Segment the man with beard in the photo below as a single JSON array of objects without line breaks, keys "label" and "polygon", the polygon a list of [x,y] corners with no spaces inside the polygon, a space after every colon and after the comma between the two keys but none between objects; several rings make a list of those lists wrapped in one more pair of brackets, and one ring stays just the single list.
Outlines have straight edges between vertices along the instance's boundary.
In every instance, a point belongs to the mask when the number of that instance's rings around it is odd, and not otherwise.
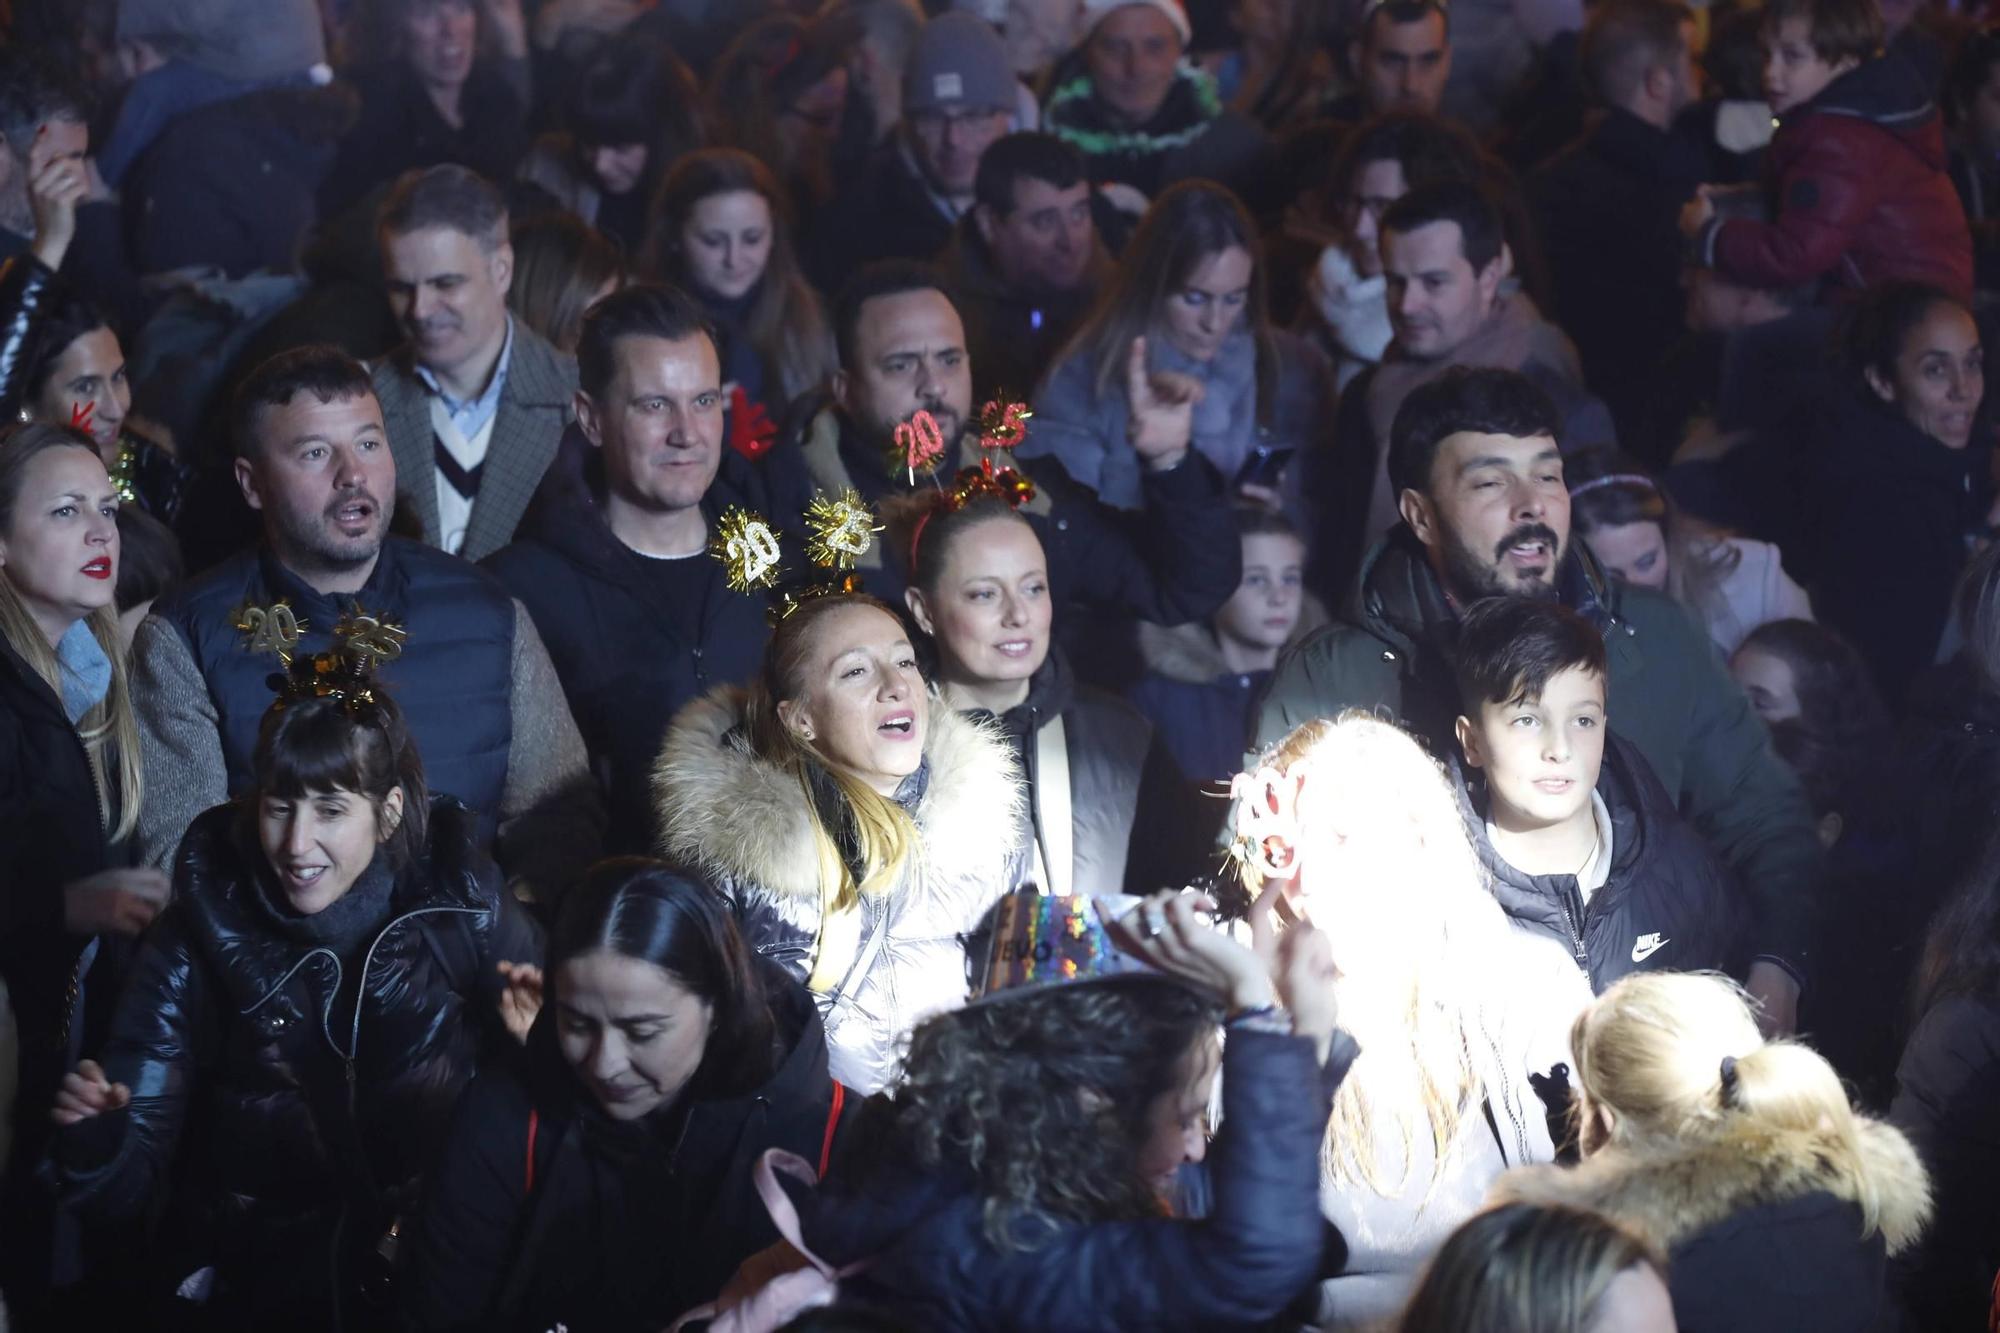
[{"label": "man with beard", "polygon": [[[790,502],[780,512],[799,513],[814,490],[832,493],[853,485],[871,505],[912,486],[909,468],[891,466],[897,428],[925,410],[937,423],[946,446],[935,475],[946,483],[960,467],[977,462],[977,440],[966,440],[973,413],[973,371],[962,320],[935,270],[920,264],[890,261],[864,268],[843,290],[832,311],[839,364],[826,396],[809,396],[794,407],[781,443],[766,460],[776,471],[775,483]],[[1193,401],[1173,377],[1150,378],[1136,362],[1131,379],[1134,447],[1146,461],[1141,509],[1127,512],[1107,508],[1051,460],[1037,460],[1030,469],[1039,494],[1022,507],[1046,549],[1058,608],[1070,600],[1171,626],[1207,617],[1233,594],[1240,575],[1240,551],[1225,480],[1190,447]],[[902,600],[906,552],[885,552],[878,542],[862,560],[870,590],[894,605]],[[918,470],[913,484],[928,487],[933,480]]]},{"label": "man with beard", "polygon": [[373,379],[401,480],[405,511],[428,544],[477,561],[509,541],[561,441],[576,386],[576,362],[509,315],[506,302],[514,265],[505,203],[494,186],[464,167],[445,165],[406,175],[384,201],[377,226],[388,300],[409,341],[375,368]]},{"label": "man with beard", "polygon": [[343,618],[367,616],[403,627],[408,639],[379,673],[408,720],[431,790],[455,796],[480,815],[482,836],[508,874],[547,897],[595,857],[602,838],[602,808],[554,669],[529,616],[494,578],[457,558],[388,533],[397,480],[396,466],[366,369],[336,349],[317,345],[279,355],[250,372],[231,409],[236,477],[246,501],[262,517],[262,542],[161,599],[134,636],[131,683],[148,787],[137,838],[143,860],[169,868],[190,820],[250,786],[260,722],[270,706],[277,625],[297,625],[294,653],[324,652]]},{"label": "man with beard", "polygon": [[1702,630],[1664,593],[1612,582],[1581,542],[1570,542],[1570,504],[1558,442],[1559,417],[1552,401],[1525,376],[1506,370],[1456,367],[1410,392],[1392,425],[1389,466],[1401,520],[1363,570],[1356,600],[1341,619],[1303,641],[1279,666],[1260,708],[1252,753],[1284,737],[1299,723],[1353,709],[1386,709],[1443,756],[1451,754],[1457,705],[1451,653],[1463,609],[1487,597],[1516,596],[1555,599],[1594,622],[1606,640],[1609,696],[1617,710],[1619,733],[1638,748],[1689,819],[1742,880],[1750,905],[1748,986],[1765,1006],[1765,1022],[1780,1032],[1793,1028],[1821,857],[1811,813],[1795,779],[1777,759],[1746,698],[1724,671]]},{"label": "man with beard", "polygon": [[1496,367],[1523,373],[1554,400],[1559,410],[1564,450],[1616,444],[1609,412],[1601,401],[1583,392],[1576,350],[1562,331],[1544,320],[1532,299],[1512,282],[1513,260],[1499,212],[1481,185],[1459,180],[1439,180],[1411,189],[1388,205],[1380,219],[1381,248],[1393,340],[1381,363],[1361,372],[1340,397],[1332,450],[1310,463],[1304,481],[1307,496],[1323,510],[1309,569],[1309,587],[1331,604],[1343,599],[1368,545],[1386,535],[1397,521],[1399,501],[1389,479],[1387,442],[1397,410],[1411,391],[1456,366]]}]

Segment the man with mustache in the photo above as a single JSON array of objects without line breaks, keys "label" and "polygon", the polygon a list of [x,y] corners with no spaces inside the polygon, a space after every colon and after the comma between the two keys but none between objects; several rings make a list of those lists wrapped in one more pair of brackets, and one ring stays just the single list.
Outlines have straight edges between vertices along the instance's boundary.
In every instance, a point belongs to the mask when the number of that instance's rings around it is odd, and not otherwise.
[{"label": "man with mustache", "polygon": [[1391,422],[1408,393],[1454,366],[1499,367],[1523,373],[1555,401],[1563,424],[1562,447],[1567,450],[1616,443],[1605,404],[1583,390],[1577,352],[1561,330],[1545,321],[1527,293],[1512,289],[1513,261],[1499,212],[1480,186],[1462,181],[1434,181],[1411,189],[1388,206],[1379,219],[1380,241],[1393,341],[1380,363],[1362,372],[1342,394],[1335,424],[1335,448],[1323,459],[1309,461],[1303,484],[1322,513],[1309,569],[1309,586],[1330,604],[1342,599],[1368,545],[1386,535],[1398,519],[1398,498],[1388,483],[1387,450]]},{"label": "man with mustache", "polygon": [[1558,442],[1560,418],[1552,400],[1524,375],[1501,369],[1452,367],[1408,394],[1391,427],[1388,467],[1399,503],[1399,524],[1371,555],[1353,601],[1340,620],[1306,639],[1279,665],[1260,708],[1252,753],[1281,739],[1300,723],[1354,709],[1387,709],[1443,757],[1452,751],[1456,704],[1452,651],[1460,616],[1475,602],[1494,596],[1554,599],[1592,620],[1606,639],[1609,696],[1618,714],[1618,732],[1642,753],[1682,811],[1741,880],[1751,917],[1747,927],[1748,982],[1774,1031],[1794,1026],[1821,858],[1811,812],[1795,779],[1776,758],[1761,724],[1692,619],[1661,592],[1614,583],[1570,532],[1570,504]]},{"label": "man with mustache", "polygon": [[506,302],[514,270],[507,210],[497,189],[464,166],[443,165],[405,175],[386,198],[379,215],[378,236],[389,303],[409,340],[376,367],[373,379],[403,487],[405,512],[428,544],[477,561],[510,541],[563,436],[577,384],[576,362],[510,316]]},{"label": "man with mustache", "polygon": [[[767,458],[776,488],[792,500],[781,512],[800,512],[816,489],[831,494],[853,485],[871,505],[933,479],[890,464],[897,429],[923,410],[936,421],[945,448],[934,475],[947,485],[958,469],[979,461],[973,430],[973,372],[963,322],[937,271],[917,262],[885,261],[864,268],[843,288],[831,311],[839,364],[827,395],[808,395],[793,407],[779,444]],[[1240,546],[1223,477],[1190,448],[1193,400],[1176,376],[1148,377],[1136,362],[1128,387],[1134,402],[1133,445],[1146,462],[1140,510],[1110,510],[1051,459],[1037,459],[1030,470],[1040,493],[1022,508],[1047,551],[1058,608],[1072,601],[1170,626],[1205,618],[1232,596],[1240,576]],[[878,542],[862,560],[870,591],[897,605],[903,597],[905,552],[886,552]]]},{"label": "man with mustache", "polygon": [[482,836],[510,877],[550,896],[597,855],[604,818],[578,733],[546,650],[528,614],[493,577],[460,559],[388,533],[397,485],[396,466],[366,369],[335,348],[318,346],[282,353],[252,371],[237,392],[231,415],[237,484],[262,521],[262,541],[162,598],[139,628],[132,649],[132,687],[148,788],[137,837],[143,861],[169,868],[190,820],[250,785],[259,726],[273,699],[266,678],[278,668],[270,633],[258,644],[238,628],[259,608],[265,627],[295,623],[297,653],[324,652],[343,617],[367,615],[403,627],[408,639],[380,673],[408,719],[431,789],[455,796],[480,815]]}]

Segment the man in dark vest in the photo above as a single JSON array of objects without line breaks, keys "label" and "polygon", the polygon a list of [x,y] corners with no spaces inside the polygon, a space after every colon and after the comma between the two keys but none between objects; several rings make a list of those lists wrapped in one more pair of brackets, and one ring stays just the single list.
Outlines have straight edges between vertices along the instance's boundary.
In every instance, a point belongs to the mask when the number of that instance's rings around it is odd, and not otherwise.
[{"label": "man in dark vest", "polygon": [[405,712],[432,790],[455,796],[479,814],[483,836],[508,874],[544,896],[557,894],[602,845],[603,809],[553,666],[529,616],[490,575],[455,557],[388,533],[398,474],[366,368],[334,348],[308,347],[276,356],[253,371],[238,391],[232,415],[237,479],[247,502],[263,519],[263,541],[163,598],[137,632],[132,653],[133,691],[149,791],[138,834],[144,859],[168,867],[191,819],[249,786],[258,727],[273,698],[265,680],[278,665],[268,653],[253,651],[237,627],[245,608],[269,608],[283,599],[301,630],[296,652],[322,651],[342,617],[361,612],[404,627],[408,641],[380,675]]},{"label": "man in dark vest", "polygon": [[377,230],[389,303],[408,338],[406,344],[376,366],[373,379],[399,476],[406,519],[426,543],[477,561],[508,542],[560,444],[576,384],[576,363],[507,312],[513,265],[506,206],[496,187],[463,166],[442,165],[402,177],[383,202]]}]

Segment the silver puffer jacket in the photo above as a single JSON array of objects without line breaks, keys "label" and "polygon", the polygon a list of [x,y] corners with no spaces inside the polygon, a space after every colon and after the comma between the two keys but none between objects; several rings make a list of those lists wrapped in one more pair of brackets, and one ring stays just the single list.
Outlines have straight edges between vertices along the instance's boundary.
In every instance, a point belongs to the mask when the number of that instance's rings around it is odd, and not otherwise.
[{"label": "silver puffer jacket", "polygon": [[[851,975],[836,976],[821,1002],[833,1077],[865,1094],[891,1082],[909,1032],[925,1018],[963,1003],[968,991],[965,937],[1024,875],[1018,836],[1022,798],[1019,772],[1004,739],[932,699],[922,765],[897,794],[921,833],[919,853],[894,887],[865,899]],[[822,931],[822,886],[808,798],[796,779],[752,752],[742,726],[745,694],[727,687],[687,704],[670,727],[653,779],[664,854],[703,873],[732,900],[747,941],[804,981],[814,969]],[[866,943],[877,930],[886,932],[872,954]]]}]

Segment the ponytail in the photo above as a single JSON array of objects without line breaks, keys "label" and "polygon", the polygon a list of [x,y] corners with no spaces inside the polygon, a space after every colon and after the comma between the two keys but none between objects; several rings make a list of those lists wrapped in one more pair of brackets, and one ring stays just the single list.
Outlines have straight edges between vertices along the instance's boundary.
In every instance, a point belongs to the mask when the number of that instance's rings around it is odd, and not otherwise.
[{"label": "ponytail", "polygon": [[1806,1046],[1788,1041],[1764,1042],[1745,994],[1726,976],[1698,973],[1639,973],[1615,984],[1578,1018],[1571,1037],[1579,1086],[1589,1102],[1614,1112],[1611,1142],[1631,1146],[1716,1142],[1743,1135],[1808,1134],[1829,1173],[1840,1178],[1863,1213],[1866,1235],[1882,1226],[1883,1198],[1875,1174],[1864,1168],[1860,1126],[1839,1076],[1823,1057]]}]

